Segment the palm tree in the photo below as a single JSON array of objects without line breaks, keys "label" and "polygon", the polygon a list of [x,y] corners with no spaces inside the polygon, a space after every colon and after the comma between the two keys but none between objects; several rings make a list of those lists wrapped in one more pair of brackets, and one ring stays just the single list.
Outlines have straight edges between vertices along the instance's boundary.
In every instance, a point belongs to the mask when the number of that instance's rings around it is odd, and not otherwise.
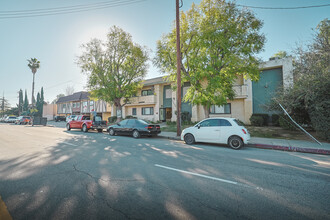
[{"label": "palm tree", "polygon": [[34,100],[35,102],[34,95],[34,88],[35,74],[40,67],[40,61],[39,61],[35,58],[31,58],[30,60],[26,60],[29,62],[28,66],[31,70],[33,74],[32,92],[32,107],[34,107]]}]

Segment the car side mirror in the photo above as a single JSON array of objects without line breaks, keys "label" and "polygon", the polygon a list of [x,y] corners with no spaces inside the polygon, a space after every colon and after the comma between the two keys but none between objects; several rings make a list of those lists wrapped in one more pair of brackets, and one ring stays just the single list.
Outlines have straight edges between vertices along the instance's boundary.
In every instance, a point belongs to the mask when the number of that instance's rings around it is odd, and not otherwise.
[{"label": "car side mirror", "polygon": [[122,126],[118,123],[117,124],[118,126]]},{"label": "car side mirror", "polygon": [[198,127],[199,130],[201,126],[200,127],[200,123],[197,127]]}]

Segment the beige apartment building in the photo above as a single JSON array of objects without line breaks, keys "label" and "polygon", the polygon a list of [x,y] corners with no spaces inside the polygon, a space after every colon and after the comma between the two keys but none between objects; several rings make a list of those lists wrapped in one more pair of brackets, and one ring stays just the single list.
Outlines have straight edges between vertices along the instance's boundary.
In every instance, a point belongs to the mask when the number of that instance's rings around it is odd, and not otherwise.
[{"label": "beige apartment building", "polygon": [[[261,74],[258,82],[253,82],[249,79],[245,79],[239,75],[233,86],[236,94],[234,100],[227,100],[228,104],[224,106],[211,106],[210,111],[210,117],[233,117],[239,119],[245,123],[249,123],[249,119],[253,113],[266,114],[271,114],[264,107],[271,99],[280,88],[288,88],[293,85],[292,62],[292,58],[288,57],[283,59],[274,59],[263,63],[260,67]],[[143,88],[138,92],[137,97],[131,98],[129,103],[124,106],[122,110],[122,115],[124,119],[128,115],[152,121],[176,121],[176,102],[177,96],[176,91],[171,90],[171,83],[165,81],[163,77],[150,79],[143,81]],[[206,117],[203,107],[199,105],[192,105],[183,102],[181,112],[189,113],[189,118],[194,122],[202,120]],[[190,84],[186,82],[182,89],[182,95],[185,95]]]},{"label": "beige apartment building", "polygon": [[[142,82],[143,86],[137,93],[135,97],[130,98],[128,102],[122,107],[122,112],[117,111],[115,105],[110,105],[102,100],[96,101],[90,100],[88,96],[88,92],[81,92],[68,96],[60,98],[57,103],[57,111],[58,115],[78,114],[90,114],[95,111],[105,120],[112,115],[121,115],[122,119],[128,116],[133,116],[138,118],[156,122],[159,121],[176,121],[176,104],[177,96],[176,91],[171,89],[171,82],[166,81],[163,76],[158,78],[149,79]],[[284,88],[288,88],[293,85],[292,63],[292,59],[290,57],[282,59],[274,59],[263,63],[260,67],[261,74],[258,82],[253,82],[249,79],[245,79],[239,75],[233,86],[236,94],[234,100],[227,100],[228,104],[221,106],[211,106],[210,111],[210,117],[234,117],[248,124],[250,118],[253,113],[264,114],[272,114],[264,108],[279,89]],[[185,113],[191,121],[196,122],[204,119],[205,115],[203,107],[199,105],[192,105],[189,103],[182,102],[182,107],[181,112]],[[185,83],[182,88],[182,96],[184,97],[190,85],[189,83]]]}]

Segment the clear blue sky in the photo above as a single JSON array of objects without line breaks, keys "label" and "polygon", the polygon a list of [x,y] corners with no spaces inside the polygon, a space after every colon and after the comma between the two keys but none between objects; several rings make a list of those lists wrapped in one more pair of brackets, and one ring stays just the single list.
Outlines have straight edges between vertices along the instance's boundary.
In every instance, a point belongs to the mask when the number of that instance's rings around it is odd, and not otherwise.
[{"label": "clear blue sky", "polygon": [[[41,61],[41,67],[36,74],[35,95],[43,85],[45,93],[45,100],[51,102],[57,94],[64,93],[67,86],[73,86],[76,92],[85,89],[86,76],[82,74],[79,68],[75,63],[76,58],[81,52],[80,45],[87,42],[94,37],[104,39],[109,28],[113,25],[119,26],[132,35],[134,41],[155,51],[157,41],[163,33],[168,33],[175,19],[175,0],[147,0],[142,2],[128,5],[77,13],[47,16],[18,18],[11,19],[0,17],[0,60],[1,64],[0,73],[0,97],[3,93],[13,107],[18,103],[18,93],[19,89],[27,90],[29,101],[31,101],[32,74],[27,65],[27,59],[34,57]],[[268,60],[272,55],[280,50],[291,52],[295,47],[297,43],[308,43],[312,38],[312,29],[322,20],[330,16],[330,7],[294,10],[272,10],[252,9],[258,18],[265,22],[262,31],[266,36],[267,40],[264,50],[259,56],[264,60]],[[58,0],[54,1],[46,0],[0,0],[0,11],[11,11],[40,9],[58,7],[62,7],[103,2],[107,0]],[[236,0],[237,4],[256,6],[275,7],[289,7],[328,4],[329,0],[279,0],[273,1],[251,0]],[[162,75],[151,63],[147,78],[152,78]],[[182,10],[186,11],[194,1],[197,5],[201,0],[183,0],[184,4]],[[155,53],[151,53],[152,58]]]}]

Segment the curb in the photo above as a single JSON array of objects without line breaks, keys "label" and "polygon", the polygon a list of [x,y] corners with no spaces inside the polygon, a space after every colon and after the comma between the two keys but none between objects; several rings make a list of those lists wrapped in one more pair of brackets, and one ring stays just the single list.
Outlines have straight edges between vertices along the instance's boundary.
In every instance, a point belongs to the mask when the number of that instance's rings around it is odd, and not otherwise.
[{"label": "curb", "polygon": [[248,144],[247,147],[257,148],[264,149],[278,150],[285,151],[297,152],[304,153],[309,153],[325,155],[330,155],[330,150],[311,148],[310,148],[292,147],[276,145],[258,144]]},{"label": "curb", "polygon": [[[263,149],[276,150],[293,152],[308,153],[326,155],[330,155],[330,150],[329,150],[313,148],[292,147],[276,145],[258,144],[249,144],[245,146],[248,147]],[[173,140],[181,140],[180,137],[174,137],[158,135],[159,138],[161,138]]]}]

